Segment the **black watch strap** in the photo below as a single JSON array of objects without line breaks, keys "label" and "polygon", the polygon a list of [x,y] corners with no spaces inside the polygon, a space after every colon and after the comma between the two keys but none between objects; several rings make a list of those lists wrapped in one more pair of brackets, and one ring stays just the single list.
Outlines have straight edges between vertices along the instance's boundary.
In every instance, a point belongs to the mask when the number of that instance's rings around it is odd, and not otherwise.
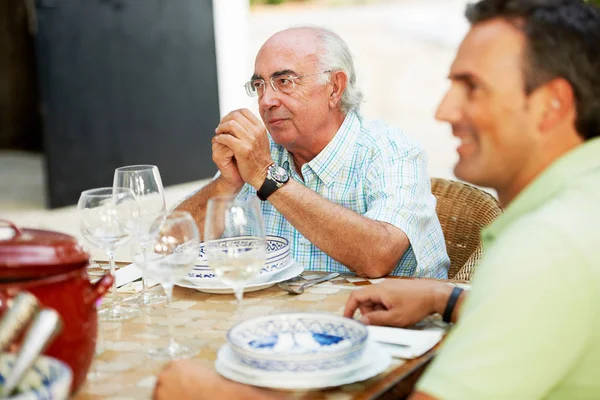
[{"label": "black watch strap", "polygon": [[269,196],[276,191],[279,187],[275,181],[267,177],[257,192],[257,195],[260,200],[265,201],[266,201]]},{"label": "black watch strap", "polygon": [[463,291],[464,290],[458,287],[454,287],[454,288],[450,296],[444,312],[443,315],[443,321],[447,323],[451,323],[451,321],[452,315],[458,300],[460,296]]}]

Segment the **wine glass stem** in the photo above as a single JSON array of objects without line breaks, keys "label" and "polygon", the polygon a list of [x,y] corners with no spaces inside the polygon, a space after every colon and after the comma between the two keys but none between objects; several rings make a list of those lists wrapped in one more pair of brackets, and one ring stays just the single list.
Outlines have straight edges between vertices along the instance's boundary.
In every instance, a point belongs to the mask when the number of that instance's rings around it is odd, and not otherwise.
[{"label": "wine glass stem", "polygon": [[147,296],[147,275],[146,270],[148,266],[147,253],[146,251],[147,247],[147,243],[141,243],[140,245],[142,252],[142,258],[143,262],[142,271],[142,292],[141,290],[142,301],[145,301]]},{"label": "wine glass stem", "polygon": [[233,289],[236,299],[236,314],[237,318],[241,317],[242,311],[242,303],[244,291],[244,287],[242,286],[235,286]]},{"label": "wine glass stem", "polygon": [[108,251],[107,254],[109,257],[110,272],[113,277],[112,290],[112,306],[111,306],[113,309],[119,306],[119,298],[117,295],[117,289],[116,268],[114,258],[114,252],[112,251]]},{"label": "wine glass stem", "polygon": [[163,284],[163,288],[167,298],[167,305],[166,303],[167,312],[166,310],[167,318],[168,333],[169,341],[169,348],[173,348],[175,346],[176,342],[174,338],[174,333],[172,321],[172,315],[171,306],[172,302],[173,284]]}]

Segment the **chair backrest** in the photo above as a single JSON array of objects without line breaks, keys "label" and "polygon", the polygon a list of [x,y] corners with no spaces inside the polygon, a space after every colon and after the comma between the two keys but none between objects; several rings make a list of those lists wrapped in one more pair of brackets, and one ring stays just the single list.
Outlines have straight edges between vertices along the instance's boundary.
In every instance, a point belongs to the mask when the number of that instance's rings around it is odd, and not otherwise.
[{"label": "chair backrest", "polygon": [[448,273],[450,279],[456,279],[470,280],[470,274],[477,264],[482,253],[480,242],[480,231],[494,220],[503,212],[498,202],[493,196],[486,192],[470,185],[456,181],[438,178],[432,178],[432,191],[437,199],[436,211],[444,234],[447,250],[451,263]]}]

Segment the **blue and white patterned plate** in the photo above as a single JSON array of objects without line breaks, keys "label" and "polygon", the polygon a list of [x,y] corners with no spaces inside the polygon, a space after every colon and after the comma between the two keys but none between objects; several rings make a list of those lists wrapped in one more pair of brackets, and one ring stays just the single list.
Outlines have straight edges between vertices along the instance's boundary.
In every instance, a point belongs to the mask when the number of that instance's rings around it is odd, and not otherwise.
[{"label": "blue and white patterned plate", "polygon": [[313,390],[339,386],[365,380],[377,375],[386,370],[391,363],[391,356],[376,342],[368,341],[363,355],[353,363],[338,368],[325,371],[321,370],[314,372],[268,372],[248,367],[239,363],[234,357],[228,343],[220,348],[215,365],[217,372],[231,380],[255,386],[286,390]]},{"label": "blue and white patterned plate", "polygon": [[[44,399],[63,400],[68,398],[72,379],[72,373],[69,367],[62,362],[53,358],[45,356],[39,356],[34,365],[26,374],[17,387],[17,394],[6,399],[15,400],[35,400]],[[15,358],[15,354],[9,353],[0,353],[0,385],[4,384],[6,379],[14,367]]]},{"label": "blue and white patterned plate", "polygon": [[329,314],[309,313],[295,313],[264,316],[241,322],[229,330],[227,337],[233,355],[240,364],[259,370],[274,372],[304,372],[323,371],[341,367],[357,360],[363,353],[368,334],[366,327],[357,321]]},{"label": "blue and white patterned plate", "polygon": [[[265,280],[267,275],[279,272],[288,267],[292,262],[289,243],[287,239],[276,236],[266,236],[266,252],[265,267],[260,271],[259,276],[264,274]],[[214,273],[209,267],[207,257],[205,251],[205,244],[201,243],[199,249],[199,255],[192,270],[188,273],[188,277],[196,279],[217,279]],[[255,246],[259,243],[254,237],[239,237],[235,238],[222,239],[216,242],[224,247],[227,246]]]},{"label": "blue and white patterned plate", "polygon": [[[265,282],[256,280],[256,278],[247,284],[244,288],[244,293],[247,293],[266,289],[278,283],[291,279],[300,275],[304,270],[303,266],[292,261],[289,268],[285,268],[284,270],[269,277],[269,279]],[[218,280],[206,280],[190,278],[186,278],[183,280],[177,281],[175,284],[182,287],[193,289],[206,293],[217,294],[234,294],[233,289]]]}]

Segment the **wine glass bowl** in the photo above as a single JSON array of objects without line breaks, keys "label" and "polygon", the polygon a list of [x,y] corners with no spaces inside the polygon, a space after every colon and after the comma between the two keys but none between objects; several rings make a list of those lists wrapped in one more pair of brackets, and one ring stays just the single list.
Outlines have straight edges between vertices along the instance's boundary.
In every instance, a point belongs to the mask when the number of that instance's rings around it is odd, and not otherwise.
[{"label": "wine glass bowl", "polygon": [[[135,232],[136,226],[134,222],[139,216],[139,209],[132,191],[128,188],[118,187],[110,187],[87,190],[81,193],[77,208],[80,216],[80,230],[84,238],[93,246],[104,250],[109,257],[111,274],[115,276],[114,254],[116,249],[128,243]],[[139,316],[139,310],[123,305],[116,293],[116,278],[112,288],[112,304],[108,307],[99,311],[99,319],[113,321],[123,321]]]},{"label": "wine glass bowl", "polygon": [[214,241],[207,243],[207,250],[210,268],[215,272],[215,276],[226,284],[230,285],[234,285],[238,282],[246,282],[254,278],[264,266],[264,261],[260,260],[264,258],[264,251],[261,249],[265,246],[265,242],[259,238],[254,238],[242,244],[238,241],[237,243]]},{"label": "wine glass bowl", "polygon": [[191,357],[198,353],[197,349],[190,348],[182,345],[175,340],[171,318],[171,308],[173,288],[175,282],[186,276],[191,269],[198,254],[199,244],[199,232],[195,222],[188,212],[171,212],[166,218],[154,240],[147,256],[146,271],[150,276],[161,284],[168,300],[166,306],[169,343],[166,347],[148,350],[148,358],[162,360],[170,360]]},{"label": "wine glass bowl", "polygon": [[[151,293],[148,289],[146,272],[147,262],[146,256],[148,247],[159,230],[165,218],[166,212],[166,206],[162,182],[158,168],[153,165],[134,165],[121,167],[115,170],[113,182],[113,187],[127,187],[131,189],[136,199],[140,211],[135,221],[136,225],[133,250],[135,263],[140,266],[143,275],[142,280],[142,292],[137,296],[126,300],[127,303],[143,306],[148,306],[163,303],[166,299],[164,295],[156,293]],[[136,253],[140,253],[142,257],[135,257]]]},{"label": "wine glass bowl", "polygon": [[243,200],[238,199],[234,196],[216,196],[208,200],[204,236],[204,250],[209,267],[222,282],[233,289],[239,305],[242,300],[244,286],[258,274],[265,267],[266,248],[265,231],[258,200],[254,198]]}]

